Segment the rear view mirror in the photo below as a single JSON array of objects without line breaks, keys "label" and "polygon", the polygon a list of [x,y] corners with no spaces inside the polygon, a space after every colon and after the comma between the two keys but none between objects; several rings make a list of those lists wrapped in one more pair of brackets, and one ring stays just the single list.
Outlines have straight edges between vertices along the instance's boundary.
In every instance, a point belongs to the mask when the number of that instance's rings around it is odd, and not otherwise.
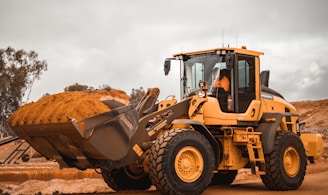
[{"label": "rear view mirror", "polygon": [[270,71],[268,70],[264,70],[266,71],[262,71],[260,74],[261,84],[264,86],[269,87],[269,77]]}]

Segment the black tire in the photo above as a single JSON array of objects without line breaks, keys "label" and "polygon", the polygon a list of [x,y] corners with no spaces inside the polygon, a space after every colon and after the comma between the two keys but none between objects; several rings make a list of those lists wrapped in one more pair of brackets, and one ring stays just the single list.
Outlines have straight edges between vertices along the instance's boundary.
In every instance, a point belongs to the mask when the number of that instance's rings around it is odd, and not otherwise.
[{"label": "black tire", "polygon": [[140,168],[133,167],[129,166],[118,169],[115,169],[111,171],[108,171],[104,169],[100,169],[102,170],[102,177],[109,187],[116,191],[127,190],[145,190],[150,188],[151,184],[151,182],[148,174],[147,174]]},{"label": "black tire", "polygon": [[157,188],[160,191],[164,194],[189,194],[189,195],[202,193],[210,183],[213,175],[214,165],[214,153],[212,148],[207,139],[203,135],[198,132],[190,130],[177,129],[175,130],[171,130],[158,137],[152,146],[149,158],[149,174],[152,182]]},{"label": "black tire", "polygon": [[216,173],[214,174],[212,180],[211,185],[230,185],[234,180],[235,179],[238,172],[237,170],[223,170]]},{"label": "black tire", "polygon": [[305,150],[302,142],[299,137],[291,132],[287,131],[281,131],[277,132],[275,140],[274,149],[271,154],[265,155],[266,167],[266,174],[261,176],[262,181],[268,189],[273,190],[279,190],[283,191],[290,190],[294,190],[298,189],[303,182],[306,170],[306,159]]}]

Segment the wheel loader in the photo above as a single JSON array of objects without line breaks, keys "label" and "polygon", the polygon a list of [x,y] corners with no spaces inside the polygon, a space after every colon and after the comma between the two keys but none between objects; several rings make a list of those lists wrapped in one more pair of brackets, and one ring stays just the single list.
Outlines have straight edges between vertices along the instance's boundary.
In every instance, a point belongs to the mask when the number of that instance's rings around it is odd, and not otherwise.
[{"label": "wheel loader", "polygon": [[[249,168],[251,173],[258,175],[269,190],[297,190],[301,185],[305,176],[307,163],[320,157],[323,151],[323,142],[320,134],[302,133],[298,114],[294,106],[286,101],[282,95],[269,87],[269,71],[260,72],[260,56],[264,53],[241,48],[225,47],[199,51],[178,53],[165,60],[164,67],[165,76],[170,73],[171,65],[180,64],[180,71],[181,101],[172,96],[162,101],[158,101],[160,90],[152,87],[136,106],[119,104],[89,97],[85,100],[76,92],[68,98],[61,94],[45,97],[52,100],[47,103],[35,102],[22,107],[8,119],[13,129],[21,139],[25,139],[29,143],[39,152],[47,158],[56,160],[62,168],[73,167],[80,169],[100,169],[105,182],[114,190],[144,190],[153,185],[164,194],[201,194],[209,185],[230,184],[234,181],[239,169]],[[229,82],[226,89],[213,84],[224,75]]]}]

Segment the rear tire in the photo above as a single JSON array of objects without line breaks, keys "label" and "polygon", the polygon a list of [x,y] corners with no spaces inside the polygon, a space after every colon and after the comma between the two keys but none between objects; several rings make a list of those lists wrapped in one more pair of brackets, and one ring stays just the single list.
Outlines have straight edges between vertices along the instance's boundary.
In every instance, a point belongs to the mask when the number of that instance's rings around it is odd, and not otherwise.
[{"label": "rear tire", "polygon": [[131,165],[129,166],[123,167],[119,169],[115,169],[111,171],[108,171],[104,169],[102,169],[102,175],[104,180],[110,188],[111,188],[116,191],[127,190],[145,190],[151,187],[151,182],[148,174],[145,173],[142,168],[134,166],[135,165]]},{"label": "rear tire", "polygon": [[304,147],[302,142],[299,137],[291,132],[287,131],[281,131],[277,132],[275,142],[274,149],[271,154],[265,155],[266,167],[266,174],[261,176],[262,181],[268,189],[273,190],[280,190],[284,191],[289,190],[294,190],[298,189],[303,182],[306,170],[306,157]]},{"label": "rear tire", "polygon": [[160,191],[164,194],[189,194],[189,195],[202,193],[210,183],[213,175],[214,165],[214,155],[213,150],[207,139],[203,135],[198,132],[190,130],[176,129],[178,130],[171,130],[158,137],[153,145],[152,144],[149,160],[149,174],[152,182],[157,188]]}]

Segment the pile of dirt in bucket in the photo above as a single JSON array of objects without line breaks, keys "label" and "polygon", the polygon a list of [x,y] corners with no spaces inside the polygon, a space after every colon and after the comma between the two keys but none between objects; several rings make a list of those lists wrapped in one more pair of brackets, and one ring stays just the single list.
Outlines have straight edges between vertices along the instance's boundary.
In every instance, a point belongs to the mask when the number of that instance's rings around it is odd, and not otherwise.
[{"label": "pile of dirt in bucket", "polygon": [[100,101],[105,100],[114,100],[119,101],[124,104],[127,104],[129,101],[129,97],[124,91],[118,90],[98,90],[94,91],[88,92],[81,91],[65,92],[47,96],[40,99],[41,100],[24,105],[17,110],[8,120],[11,126],[18,126],[40,124],[63,123],[68,122],[71,117],[79,121],[85,118],[93,116],[104,112],[108,112],[110,108]]}]

